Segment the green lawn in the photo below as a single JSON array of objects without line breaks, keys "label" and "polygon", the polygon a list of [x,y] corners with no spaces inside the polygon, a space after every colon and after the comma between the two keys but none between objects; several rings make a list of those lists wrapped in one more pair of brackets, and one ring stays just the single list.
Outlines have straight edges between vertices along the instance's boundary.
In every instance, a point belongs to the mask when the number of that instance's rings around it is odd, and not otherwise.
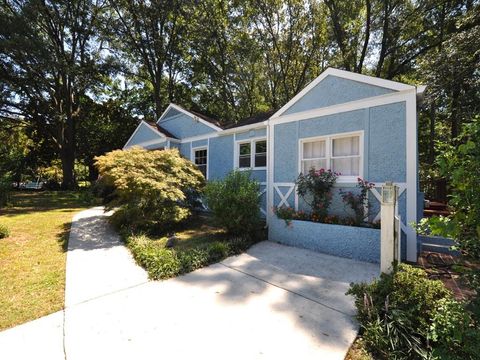
[{"label": "green lawn", "polygon": [[66,254],[65,247],[72,218],[75,213],[90,206],[84,196],[77,192],[19,192],[13,194],[11,206],[0,210],[0,224],[6,225],[10,231],[10,237],[0,240],[0,330],[8,328],[62,309],[64,305],[65,267]]}]

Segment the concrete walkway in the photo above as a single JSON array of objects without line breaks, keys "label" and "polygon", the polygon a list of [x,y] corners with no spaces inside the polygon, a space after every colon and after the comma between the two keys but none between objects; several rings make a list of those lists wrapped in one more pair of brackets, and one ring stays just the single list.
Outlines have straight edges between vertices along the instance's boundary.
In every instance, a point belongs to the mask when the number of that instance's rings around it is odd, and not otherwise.
[{"label": "concrete walkway", "polygon": [[0,333],[0,359],[101,359],[105,358],[128,359],[160,359],[165,358],[184,359],[281,359],[286,358],[309,359],[343,359],[357,331],[352,300],[344,295],[351,281],[368,281],[378,274],[378,266],[371,264],[338,258],[268,242],[263,242],[253,247],[245,254],[227,259],[220,263],[171,280],[148,283],[145,272],[134,263],[130,255],[107,225],[101,208],[93,208],[75,216],[70,237],[67,265],[66,307],[64,314],[60,312]]}]

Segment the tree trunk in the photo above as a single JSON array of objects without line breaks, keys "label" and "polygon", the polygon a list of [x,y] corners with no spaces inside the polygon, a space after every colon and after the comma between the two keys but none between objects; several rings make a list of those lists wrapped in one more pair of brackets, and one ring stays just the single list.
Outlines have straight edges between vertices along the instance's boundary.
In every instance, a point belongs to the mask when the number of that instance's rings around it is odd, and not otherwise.
[{"label": "tree trunk", "polygon": [[97,181],[99,174],[97,169],[93,163],[93,160],[91,163],[90,161],[88,165],[89,175],[89,180],[91,184],[95,183]]},{"label": "tree trunk", "polygon": [[62,173],[63,177],[61,187],[64,190],[71,190],[75,189],[76,183],[74,174],[75,154],[75,119],[73,115],[73,106],[70,102],[67,114],[67,118],[63,128],[63,133],[60,151],[60,157],[62,164]]},{"label": "tree trunk", "polygon": [[458,136],[459,134],[459,106],[460,88],[458,84],[453,90],[451,106],[451,114],[450,118],[451,122],[451,137],[453,143]]},{"label": "tree trunk", "polygon": [[429,162],[432,166],[433,165],[435,161],[435,135],[436,137],[435,130],[435,120],[436,114],[435,103],[431,103],[430,114],[430,129],[429,150]]},{"label": "tree trunk", "polygon": [[61,187],[64,190],[73,190],[75,187],[74,168],[74,164],[75,160],[74,151],[73,147],[69,146],[63,146],[60,152],[60,157],[62,165],[62,173],[63,177]]}]

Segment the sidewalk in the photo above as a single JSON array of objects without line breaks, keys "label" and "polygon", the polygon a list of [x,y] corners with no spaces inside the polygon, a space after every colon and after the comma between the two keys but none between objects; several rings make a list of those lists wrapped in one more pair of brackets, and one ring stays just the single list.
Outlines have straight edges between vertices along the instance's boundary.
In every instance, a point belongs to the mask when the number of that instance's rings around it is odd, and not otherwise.
[{"label": "sidewalk", "polygon": [[280,359],[284,358],[342,360],[359,330],[355,321],[353,300],[345,295],[351,281],[368,281],[379,274],[377,265],[339,258],[265,241],[254,246],[246,253],[226,259],[222,262],[167,281],[148,281],[145,271],[135,264],[128,250],[109,226],[102,208],[93,208],[77,214],[72,225],[67,258],[66,301],[65,310],[0,333],[0,359],[14,360],[46,359],[50,360],[151,359],[167,358],[180,359]]}]

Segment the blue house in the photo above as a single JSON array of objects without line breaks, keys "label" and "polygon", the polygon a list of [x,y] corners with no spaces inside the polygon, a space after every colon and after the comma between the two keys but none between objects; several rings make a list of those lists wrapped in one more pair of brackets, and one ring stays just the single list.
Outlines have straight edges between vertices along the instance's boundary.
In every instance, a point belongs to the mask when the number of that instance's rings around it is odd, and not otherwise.
[{"label": "blue house", "polygon": [[379,230],[302,222],[296,222],[291,229],[272,212],[275,207],[290,206],[300,210],[306,206],[296,194],[295,181],[299,173],[312,168],[329,168],[342,174],[337,181],[336,187],[343,189],[356,186],[358,176],[376,184],[369,196],[374,204],[370,210],[372,220],[379,219],[380,186],[388,181],[393,181],[399,188],[397,212],[401,220],[402,248],[403,259],[417,261],[417,235],[408,224],[416,221],[423,203],[418,184],[417,125],[417,97],[422,94],[423,88],[340,70],[329,68],[313,81],[279,110],[248,118],[233,126],[222,127],[216,120],[171,103],[156,123],[141,122],[124,147],[140,146],[149,149],[178,148],[181,154],[196,164],[208,180],[220,179],[233,169],[248,170],[261,185],[262,212],[268,221],[270,240],[276,241],[367,261],[379,261]]}]

